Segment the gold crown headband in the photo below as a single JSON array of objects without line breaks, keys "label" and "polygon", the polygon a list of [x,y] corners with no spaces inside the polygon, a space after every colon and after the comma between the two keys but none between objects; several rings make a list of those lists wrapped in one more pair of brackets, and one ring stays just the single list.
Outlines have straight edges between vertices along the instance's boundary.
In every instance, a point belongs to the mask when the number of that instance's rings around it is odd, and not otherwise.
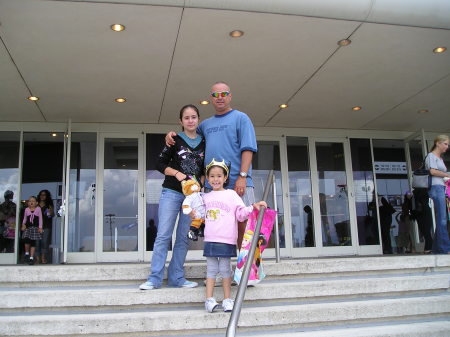
[{"label": "gold crown headband", "polygon": [[214,166],[218,166],[224,169],[226,173],[227,176],[229,176],[229,169],[225,162],[225,160],[223,160],[220,162],[217,161],[213,158],[211,162],[206,166],[206,172],[208,172],[210,168]]}]

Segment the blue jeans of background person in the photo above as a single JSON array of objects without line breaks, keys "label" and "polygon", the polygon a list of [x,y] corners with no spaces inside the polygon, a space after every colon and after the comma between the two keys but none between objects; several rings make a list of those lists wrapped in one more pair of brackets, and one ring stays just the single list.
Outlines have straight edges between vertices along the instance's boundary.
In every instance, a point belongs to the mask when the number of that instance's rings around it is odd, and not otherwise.
[{"label": "blue jeans of background person", "polygon": [[184,284],[186,280],[184,276],[184,264],[188,248],[188,239],[187,234],[189,230],[190,220],[189,216],[182,213],[181,209],[182,203],[185,197],[182,193],[169,189],[163,188],[160,199],[158,211],[159,223],[157,227],[157,236],[154,245],[151,266],[151,273],[148,278],[148,281],[152,282],[156,288],[161,287],[164,274],[165,264],[170,243],[178,214],[180,215],[176,234],[176,239],[172,251],[172,257],[168,267],[168,285],[178,287]]},{"label": "blue jeans of background person", "polygon": [[433,253],[438,254],[447,254],[450,250],[450,241],[447,226],[446,204],[445,197],[445,186],[441,185],[432,185],[429,191],[429,196],[433,199],[434,205],[436,223],[436,227],[433,244]]}]

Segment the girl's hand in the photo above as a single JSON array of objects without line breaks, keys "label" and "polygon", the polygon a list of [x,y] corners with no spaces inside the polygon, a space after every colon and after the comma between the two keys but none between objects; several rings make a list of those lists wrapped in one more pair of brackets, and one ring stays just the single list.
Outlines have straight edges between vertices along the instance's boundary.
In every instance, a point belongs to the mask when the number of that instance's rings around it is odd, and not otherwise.
[{"label": "girl's hand", "polygon": [[21,231],[22,231],[26,230],[26,226],[27,225],[23,224],[21,226]]},{"label": "girl's hand", "polygon": [[254,202],[253,207],[258,210],[260,210],[260,207],[263,206],[266,208],[267,208],[267,203],[265,201],[261,201],[257,203],[255,203]]},{"label": "girl's hand", "polygon": [[43,228],[38,228],[38,232],[41,233],[43,233]]},{"label": "girl's hand", "polygon": [[192,210],[190,214],[189,212],[189,216],[192,218],[190,219],[195,219],[196,214],[195,210]]}]

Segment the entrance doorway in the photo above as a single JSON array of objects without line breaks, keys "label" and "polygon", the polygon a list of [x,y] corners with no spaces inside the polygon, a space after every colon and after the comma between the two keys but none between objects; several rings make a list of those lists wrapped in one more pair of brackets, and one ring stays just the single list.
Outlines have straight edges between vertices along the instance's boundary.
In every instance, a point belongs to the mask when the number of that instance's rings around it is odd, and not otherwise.
[{"label": "entrance doorway", "polygon": [[312,185],[314,206],[315,240],[317,247],[319,247],[319,255],[351,255],[356,254],[358,243],[356,226],[354,204],[353,181],[351,173],[350,151],[348,139],[310,139],[310,146],[312,156],[315,160],[312,161]]},{"label": "entrance doorway", "polygon": [[97,261],[111,262],[116,261],[137,261],[142,260],[144,247],[143,236],[143,176],[142,150],[143,138],[138,136],[122,134],[118,135],[112,134],[101,134],[99,138],[99,147],[97,199],[97,226],[98,230],[97,239]]}]

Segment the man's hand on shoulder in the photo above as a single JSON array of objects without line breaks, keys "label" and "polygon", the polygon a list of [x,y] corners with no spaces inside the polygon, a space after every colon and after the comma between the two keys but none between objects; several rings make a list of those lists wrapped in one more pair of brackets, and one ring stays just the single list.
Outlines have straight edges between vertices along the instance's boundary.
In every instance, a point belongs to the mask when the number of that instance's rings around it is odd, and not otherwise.
[{"label": "man's hand on shoulder", "polygon": [[172,131],[170,131],[166,134],[165,139],[165,141],[166,145],[170,147],[171,146],[175,144],[174,137],[177,135],[176,132]]}]

